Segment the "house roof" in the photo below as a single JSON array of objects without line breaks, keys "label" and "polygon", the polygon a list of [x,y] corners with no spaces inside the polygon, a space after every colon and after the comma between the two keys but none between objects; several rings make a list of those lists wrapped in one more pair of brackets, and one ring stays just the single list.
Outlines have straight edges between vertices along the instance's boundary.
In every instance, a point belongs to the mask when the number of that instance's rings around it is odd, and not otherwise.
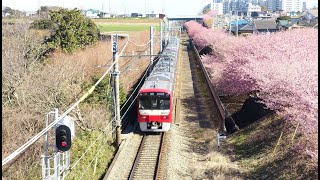
[{"label": "house roof", "polygon": [[245,25],[249,23],[247,20],[241,19],[237,21],[231,21],[230,24],[233,25],[238,25],[236,24],[241,25]]},{"label": "house roof", "polygon": [[88,12],[91,11],[93,13],[99,13],[99,10],[98,10],[89,9],[84,12]]},{"label": "house roof", "polygon": [[318,9],[312,9],[308,11],[310,12],[309,13],[313,15],[314,17],[318,17]]},{"label": "house roof", "polygon": [[262,29],[277,29],[276,21],[274,20],[253,20],[253,23],[255,27],[257,30]]},{"label": "house roof", "polygon": [[302,26],[310,26],[310,23],[307,22],[303,20],[300,20],[294,23],[291,24],[296,24]]},{"label": "house roof", "polygon": [[246,25],[239,29],[241,31],[253,31],[253,26],[249,24]]}]

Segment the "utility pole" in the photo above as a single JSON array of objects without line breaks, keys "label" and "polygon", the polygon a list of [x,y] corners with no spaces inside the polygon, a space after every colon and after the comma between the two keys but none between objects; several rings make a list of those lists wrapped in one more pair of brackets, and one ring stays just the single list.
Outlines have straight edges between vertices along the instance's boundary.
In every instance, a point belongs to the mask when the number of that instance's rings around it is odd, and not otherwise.
[{"label": "utility pole", "polygon": [[150,65],[153,65],[153,56],[152,58],[153,52],[153,26],[150,26]]},{"label": "utility pole", "polygon": [[162,48],[163,44],[162,43],[163,36],[162,32],[164,31],[162,31],[163,25],[162,21],[160,21],[160,52],[162,52],[163,46]]},{"label": "utility pole", "polygon": [[119,77],[120,71],[119,73],[118,58],[118,34],[114,35],[112,35],[113,61],[114,62],[115,62],[112,75],[114,76],[113,81],[114,81],[114,85],[115,105],[116,125],[116,146],[119,147],[121,139],[121,128],[120,109],[120,100],[119,93],[120,95],[119,88]]}]

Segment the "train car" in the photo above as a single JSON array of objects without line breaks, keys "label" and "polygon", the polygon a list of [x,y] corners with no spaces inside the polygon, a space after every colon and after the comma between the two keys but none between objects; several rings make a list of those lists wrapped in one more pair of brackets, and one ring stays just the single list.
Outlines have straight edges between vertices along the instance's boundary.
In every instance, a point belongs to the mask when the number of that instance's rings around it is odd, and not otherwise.
[{"label": "train car", "polygon": [[171,38],[168,44],[162,53],[158,61],[140,89],[137,100],[138,106],[138,121],[140,128],[142,132],[164,132],[169,130],[172,122],[173,101],[175,78],[176,80],[176,67],[178,59],[178,52],[180,40],[179,38]]}]

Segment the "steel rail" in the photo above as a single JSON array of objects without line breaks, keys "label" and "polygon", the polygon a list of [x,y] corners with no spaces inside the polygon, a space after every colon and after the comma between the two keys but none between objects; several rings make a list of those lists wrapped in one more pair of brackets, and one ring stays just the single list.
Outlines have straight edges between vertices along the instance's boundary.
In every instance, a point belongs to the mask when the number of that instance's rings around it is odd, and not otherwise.
[{"label": "steel rail", "polygon": [[133,175],[134,175],[134,171],[136,168],[138,164],[139,159],[141,155],[143,145],[145,142],[146,136],[144,135],[139,146],[137,154],[135,158],[133,166],[131,170],[130,169],[130,174],[128,178],[129,180],[132,179]]},{"label": "steel rail", "polygon": [[164,142],[166,133],[162,133],[162,136],[160,142],[161,140],[160,145],[160,146],[158,158],[158,163],[156,165],[156,170],[154,179],[156,180],[159,179],[163,179],[161,178],[162,176],[162,164],[161,164],[163,156],[164,150]]},{"label": "steel rail", "polygon": [[[129,174],[128,180],[134,179],[135,173],[138,167],[139,163],[142,159],[141,158],[142,154],[146,152],[144,150],[143,148],[146,143],[147,135],[144,135],[138,150],[137,154],[135,158],[134,163],[130,171],[130,176]],[[158,149],[155,167],[154,166],[153,173],[153,179],[159,178],[162,175],[158,172],[160,172],[161,164],[160,164],[161,162],[162,152],[164,141],[164,134],[166,133],[161,133],[161,135]],[[151,170],[145,169],[145,171],[149,171]]]}]

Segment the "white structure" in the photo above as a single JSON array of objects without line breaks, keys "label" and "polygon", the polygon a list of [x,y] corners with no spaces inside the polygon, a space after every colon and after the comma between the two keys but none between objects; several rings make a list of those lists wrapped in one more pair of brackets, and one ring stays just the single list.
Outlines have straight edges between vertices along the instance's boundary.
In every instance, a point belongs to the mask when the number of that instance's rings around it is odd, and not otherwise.
[{"label": "white structure", "polygon": [[250,13],[256,11],[257,12],[261,11],[261,7],[258,5],[253,5],[252,3],[248,3],[246,8],[245,9],[245,13],[246,11],[248,15],[252,14]]},{"label": "white structure", "polygon": [[282,1],[286,1],[284,0],[267,0],[267,7],[268,11],[272,12],[275,11],[282,10]]},{"label": "white structure", "polygon": [[282,0],[282,5],[281,9],[287,12],[298,12],[298,11],[302,12],[302,0]]},{"label": "white structure", "polygon": [[99,16],[99,11],[97,10],[90,9],[86,11],[85,12],[85,16],[91,18],[99,18],[98,14]]},{"label": "white structure", "polygon": [[223,3],[211,3],[211,10],[216,10],[218,13],[218,15],[222,15],[224,11],[223,10],[224,8]]},{"label": "white structure", "polygon": [[268,0],[267,2],[267,6],[269,11],[275,11],[282,10],[289,13],[290,12],[298,12],[298,11],[302,12],[303,8],[302,0]]}]

